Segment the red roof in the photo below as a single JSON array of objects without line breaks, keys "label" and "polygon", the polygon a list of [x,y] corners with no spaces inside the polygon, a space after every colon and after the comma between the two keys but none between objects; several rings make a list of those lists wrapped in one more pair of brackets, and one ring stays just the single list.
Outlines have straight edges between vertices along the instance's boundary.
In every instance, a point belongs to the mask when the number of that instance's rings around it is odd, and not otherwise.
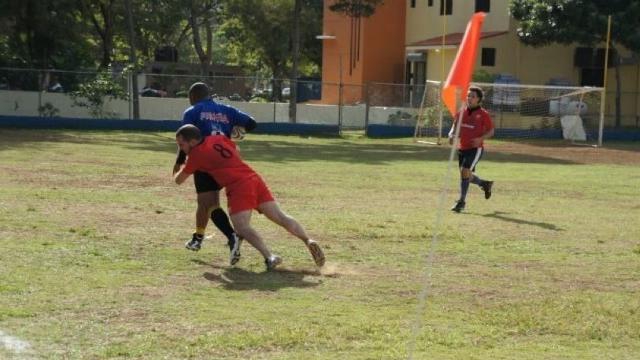
[{"label": "red roof", "polygon": [[[411,47],[424,46],[442,46],[442,36],[438,36],[409,44],[407,46]],[[445,45],[458,45],[461,43],[464,33],[458,33],[450,33],[445,36]],[[480,36],[481,39],[493,37],[503,35],[508,33],[508,31],[495,31],[491,32],[482,32]]]}]

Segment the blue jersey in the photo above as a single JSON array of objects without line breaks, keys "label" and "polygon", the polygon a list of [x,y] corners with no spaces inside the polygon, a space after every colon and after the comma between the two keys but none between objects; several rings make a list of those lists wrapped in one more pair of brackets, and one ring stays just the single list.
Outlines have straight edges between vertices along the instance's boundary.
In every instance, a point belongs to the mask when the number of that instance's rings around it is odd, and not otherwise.
[{"label": "blue jersey", "polygon": [[205,99],[186,109],[183,116],[182,125],[191,124],[199,128],[203,136],[216,135],[223,135],[230,137],[233,126],[241,126],[245,127],[254,121],[250,116],[230,106],[215,102],[209,99]]}]

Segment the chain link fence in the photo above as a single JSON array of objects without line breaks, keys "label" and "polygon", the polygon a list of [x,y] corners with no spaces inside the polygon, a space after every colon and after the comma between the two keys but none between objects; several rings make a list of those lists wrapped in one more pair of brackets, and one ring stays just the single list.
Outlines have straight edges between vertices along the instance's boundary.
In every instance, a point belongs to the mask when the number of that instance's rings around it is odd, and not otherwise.
[{"label": "chain link fence", "polygon": [[[181,120],[183,111],[189,106],[187,97],[188,89],[194,82],[201,81],[206,83],[214,100],[229,104],[252,115],[259,123],[292,123],[290,101],[292,93],[296,93],[296,124],[338,125],[340,129],[364,129],[370,124],[415,126],[421,111],[429,110],[427,116],[434,116],[434,108],[440,114],[440,101],[439,82],[429,82],[424,85],[381,83],[368,83],[363,85],[328,83],[303,78],[292,85],[289,80],[259,77],[201,76],[186,74],[166,74],[145,73],[137,75],[139,99],[140,118],[151,120]],[[114,70],[95,72],[0,68],[0,116],[21,116],[84,118],[133,119],[132,73]],[[495,118],[498,126],[510,127],[507,118],[547,113],[552,101],[552,94],[514,89],[502,90],[489,84],[483,84],[487,93],[485,105]],[[640,93],[621,93],[620,106],[622,127],[640,128]],[[615,92],[607,92],[605,127],[615,126]],[[450,124],[450,116],[443,111],[442,121],[445,128]],[[595,110],[595,102],[588,110]]]}]

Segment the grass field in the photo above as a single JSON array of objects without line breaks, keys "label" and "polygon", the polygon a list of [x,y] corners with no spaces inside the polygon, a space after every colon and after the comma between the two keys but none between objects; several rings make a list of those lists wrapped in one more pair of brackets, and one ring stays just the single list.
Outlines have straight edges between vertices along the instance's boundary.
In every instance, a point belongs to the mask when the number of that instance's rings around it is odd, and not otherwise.
[{"label": "grass field", "polygon": [[265,178],[284,209],[298,219],[326,250],[327,266],[319,273],[302,243],[256,214],[253,221],[273,250],[284,257],[283,269],[266,274],[260,254],[245,244],[240,264],[228,267],[228,249],[212,225],[208,233],[214,235],[197,254],[183,249],[194,228],[195,195],[191,183],[176,187],[169,178],[176,151],[172,133],[97,132],[1,129],[0,140],[0,359],[406,359],[438,211],[443,211],[425,308],[420,315],[414,359],[639,359],[640,350],[640,144],[608,144],[608,148],[567,147],[560,143],[492,141],[478,170],[481,176],[495,180],[494,196],[486,202],[477,188],[471,188],[466,213],[453,215],[448,209],[457,196],[457,174],[452,174],[444,210],[437,209],[447,169],[448,148],[414,145],[409,139],[315,138],[252,135],[240,145],[244,156]]}]

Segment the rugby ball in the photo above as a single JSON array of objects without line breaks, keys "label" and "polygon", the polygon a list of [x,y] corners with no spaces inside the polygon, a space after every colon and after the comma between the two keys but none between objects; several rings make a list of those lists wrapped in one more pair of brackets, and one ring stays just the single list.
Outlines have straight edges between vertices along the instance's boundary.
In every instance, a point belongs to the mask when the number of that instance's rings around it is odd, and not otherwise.
[{"label": "rugby ball", "polygon": [[235,141],[239,141],[244,139],[246,132],[245,128],[241,126],[234,126],[232,129],[231,135],[231,139],[232,139]]}]

